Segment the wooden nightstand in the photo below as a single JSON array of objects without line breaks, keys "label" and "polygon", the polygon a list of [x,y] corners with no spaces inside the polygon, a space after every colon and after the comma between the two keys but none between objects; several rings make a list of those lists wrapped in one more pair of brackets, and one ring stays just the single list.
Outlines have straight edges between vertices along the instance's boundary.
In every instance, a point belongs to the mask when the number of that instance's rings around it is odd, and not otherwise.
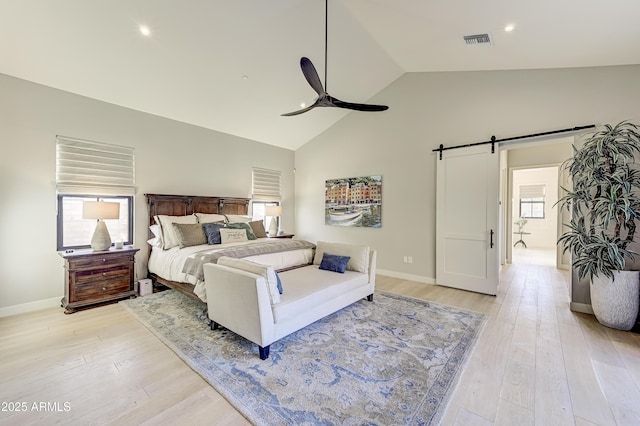
[{"label": "wooden nightstand", "polygon": [[279,233],[275,235],[267,235],[269,239],[270,238],[288,238],[290,239],[294,237],[296,235],[294,234],[290,234],[282,232]]},{"label": "wooden nightstand", "polygon": [[58,252],[65,260],[65,293],[60,305],[65,308],[65,314],[71,314],[78,308],[115,300],[128,297],[135,296],[134,284],[135,278],[135,254],[139,249],[128,247],[121,249],[111,249],[107,251],[95,252],[91,250],[76,250],[72,253]]}]

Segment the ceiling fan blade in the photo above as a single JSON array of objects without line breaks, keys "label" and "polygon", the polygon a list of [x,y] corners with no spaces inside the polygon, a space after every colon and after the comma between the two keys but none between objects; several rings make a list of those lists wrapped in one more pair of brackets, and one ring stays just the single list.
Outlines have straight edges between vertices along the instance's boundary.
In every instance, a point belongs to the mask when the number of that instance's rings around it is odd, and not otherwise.
[{"label": "ceiling fan blade", "polygon": [[301,114],[306,112],[318,106],[319,104],[317,99],[313,104],[305,108],[295,111],[281,114],[281,116],[293,116]]},{"label": "ceiling fan blade", "polygon": [[388,106],[383,105],[365,104],[345,102],[338,99],[331,97],[331,103],[336,107],[354,110],[361,111],[372,112],[376,112],[388,110]]},{"label": "ceiling fan blade", "polygon": [[300,65],[303,73],[307,81],[310,85],[317,93],[318,95],[322,95],[326,92],[322,85],[321,81],[313,64],[308,58],[302,57],[300,61]]}]

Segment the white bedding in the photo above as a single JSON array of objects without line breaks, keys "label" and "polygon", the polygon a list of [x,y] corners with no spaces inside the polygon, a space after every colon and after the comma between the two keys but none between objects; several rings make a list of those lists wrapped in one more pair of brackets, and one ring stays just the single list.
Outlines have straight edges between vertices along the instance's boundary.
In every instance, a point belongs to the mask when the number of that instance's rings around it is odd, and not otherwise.
[{"label": "white bedding", "polygon": [[[214,245],[200,245],[182,248],[176,247],[165,250],[157,247],[153,247],[148,263],[149,271],[167,280],[193,284],[195,294],[206,303],[206,296],[204,282],[198,281],[195,277],[182,272],[186,259],[197,253],[201,254],[210,253],[233,246],[251,244],[255,241],[261,241],[270,240],[267,238],[259,238],[258,240]],[[261,264],[272,265],[277,270],[310,263],[313,261],[313,249],[304,249],[251,256],[244,258]]]}]

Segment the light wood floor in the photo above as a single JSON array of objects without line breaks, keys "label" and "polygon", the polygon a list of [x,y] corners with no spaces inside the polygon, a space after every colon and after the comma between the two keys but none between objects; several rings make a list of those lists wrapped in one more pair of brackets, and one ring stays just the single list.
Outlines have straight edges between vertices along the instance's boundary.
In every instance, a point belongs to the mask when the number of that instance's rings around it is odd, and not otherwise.
[{"label": "light wood floor", "polygon": [[[377,289],[435,301],[487,313],[489,318],[446,411],[442,425],[640,425],[640,335],[608,329],[599,325],[591,316],[569,312],[567,274],[547,266],[515,264],[503,268],[498,297],[493,297],[380,276],[377,280]],[[248,424],[240,414],[172,352],[116,304],[66,315],[59,308],[0,319],[0,424],[154,424],[192,424],[237,425]],[[26,412],[4,411],[15,410],[16,404]]]}]

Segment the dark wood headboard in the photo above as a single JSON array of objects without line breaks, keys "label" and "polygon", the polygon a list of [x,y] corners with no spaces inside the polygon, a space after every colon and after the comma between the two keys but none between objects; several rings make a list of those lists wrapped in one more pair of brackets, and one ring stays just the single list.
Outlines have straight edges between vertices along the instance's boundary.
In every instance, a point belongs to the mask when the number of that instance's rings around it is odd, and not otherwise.
[{"label": "dark wood headboard", "polygon": [[197,213],[237,214],[242,215],[247,215],[250,198],[204,196],[170,195],[160,194],[145,194],[147,201],[149,220],[149,226],[155,223],[154,216],[159,215],[182,216]]},{"label": "dark wood headboard", "polygon": [[[242,215],[247,215],[250,198],[245,198],[205,196],[168,195],[162,194],[145,194],[147,201],[149,219],[149,226],[155,224],[154,216],[159,215],[182,216],[197,213],[237,214]],[[176,290],[198,301],[202,302],[193,292],[193,285],[185,283],[171,281],[158,276],[150,272],[148,276],[156,282]],[[149,238],[153,238],[153,234],[149,230]]]}]

